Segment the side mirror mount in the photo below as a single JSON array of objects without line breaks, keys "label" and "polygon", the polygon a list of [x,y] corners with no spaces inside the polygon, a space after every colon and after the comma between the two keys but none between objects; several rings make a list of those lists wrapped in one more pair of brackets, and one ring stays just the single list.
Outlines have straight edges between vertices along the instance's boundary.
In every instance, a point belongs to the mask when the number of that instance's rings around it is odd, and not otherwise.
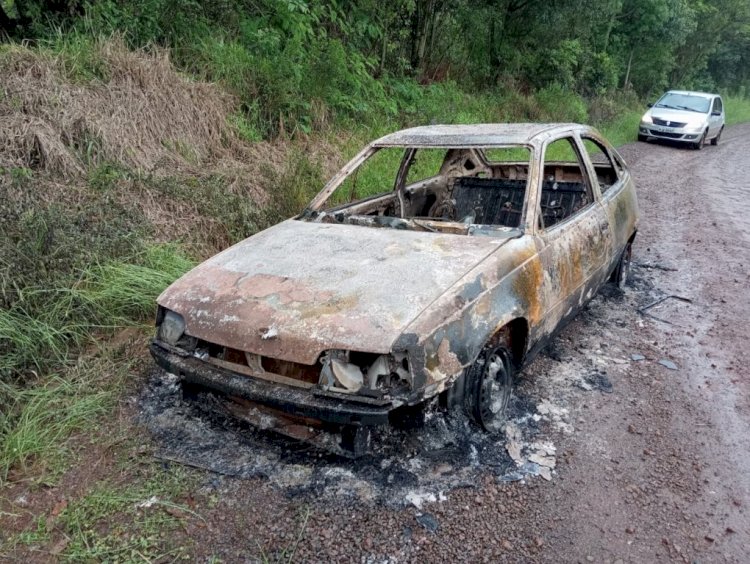
[{"label": "side mirror mount", "polygon": [[722,114],[722,112],[720,111],[712,111],[711,115],[714,116],[721,116]]},{"label": "side mirror mount", "polygon": [[649,102],[648,104],[647,102],[647,107],[650,108],[654,106],[654,103]]}]

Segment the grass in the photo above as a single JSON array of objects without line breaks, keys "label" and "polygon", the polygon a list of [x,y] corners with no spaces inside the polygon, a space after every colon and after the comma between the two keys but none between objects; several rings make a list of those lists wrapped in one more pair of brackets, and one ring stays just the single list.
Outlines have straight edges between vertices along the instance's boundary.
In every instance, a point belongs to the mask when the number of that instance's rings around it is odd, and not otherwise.
[{"label": "grass", "polygon": [[111,414],[136,361],[124,357],[111,349],[105,349],[96,355],[85,355],[67,369],[46,376],[29,386],[21,387],[5,382],[0,382],[0,392],[4,400],[5,407],[0,416],[0,485],[8,479],[11,472],[17,476],[36,475],[46,483],[52,482],[63,473],[69,462],[71,453],[67,440],[73,433],[94,428],[106,416]]},{"label": "grass", "polygon": [[204,526],[205,519],[183,501],[189,491],[195,488],[197,473],[180,467],[163,467],[157,463],[144,461],[135,468],[128,468],[125,480],[104,479],[96,481],[88,486],[79,498],[59,501],[47,516],[41,516],[33,522],[32,527],[7,539],[4,546],[0,546],[5,553],[23,546],[38,550],[45,545],[50,552],[59,554],[60,561],[85,562],[101,561],[116,562],[171,561],[188,558],[190,541],[188,535],[179,535],[177,542],[173,533],[184,532],[187,524]]},{"label": "grass", "polygon": [[599,130],[610,143],[616,147],[628,143],[636,141],[637,137],[638,127],[643,111],[635,110],[625,110],[622,114],[618,116],[612,121],[602,125]]},{"label": "grass", "polygon": [[750,121],[750,99],[742,97],[730,96],[724,97],[726,121],[727,125],[742,123]]},{"label": "grass", "polygon": [[[129,326],[137,326],[154,313],[156,297],[165,287],[194,265],[174,245],[150,245],[141,253],[126,260],[114,260],[92,264],[82,271],[75,285],[65,288],[35,288],[25,290],[30,302],[47,305],[31,313],[18,307],[0,311],[0,369],[7,377],[0,380],[0,475],[0,482],[7,479],[11,471],[22,474],[27,472],[31,463],[43,457],[47,466],[42,473],[51,474],[49,466],[55,466],[65,448],[66,440],[74,431],[92,424],[110,410],[121,388],[118,384],[132,364],[126,359],[117,357],[105,351],[81,356],[76,362],[73,355],[86,343],[96,345],[103,332]],[[25,372],[30,385],[18,385],[11,377]],[[42,294],[43,300],[34,294]]]},{"label": "grass", "polygon": [[[8,309],[0,310],[0,375],[10,376],[20,374],[29,369],[40,371],[55,366],[64,366],[72,350],[94,340],[97,332],[138,324],[154,313],[156,298],[163,289],[193,266],[193,262],[187,258],[173,245],[149,245],[142,252],[129,258],[91,264],[80,272],[80,278],[70,287],[32,287],[23,289],[24,301]],[[25,301],[33,305],[34,309],[24,308]]]},{"label": "grass", "polygon": [[203,522],[203,518],[185,505],[177,502],[191,484],[190,474],[181,468],[158,469],[155,465],[150,465],[139,481],[115,484],[106,481],[98,483],[83,497],[70,503],[60,514],[56,525],[68,540],[62,555],[65,560],[73,562],[88,561],[138,561],[175,560],[188,556],[187,547],[180,543],[175,544],[165,537],[171,532],[181,529],[184,521]]}]

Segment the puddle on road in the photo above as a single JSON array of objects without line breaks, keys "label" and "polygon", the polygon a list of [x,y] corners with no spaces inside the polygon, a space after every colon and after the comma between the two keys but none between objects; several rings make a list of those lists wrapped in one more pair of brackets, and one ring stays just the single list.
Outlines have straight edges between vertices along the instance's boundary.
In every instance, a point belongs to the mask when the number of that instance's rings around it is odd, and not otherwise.
[{"label": "puddle on road", "polygon": [[186,401],[176,377],[154,369],[139,401],[141,421],[149,428],[155,439],[159,458],[238,478],[265,478],[289,496],[308,496],[317,500],[419,506],[426,502],[441,501],[454,488],[475,487],[482,476],[493,475],[499,481],[518,481],[530,479],[554,479],[557,450],[555,439],[574,432],[582,393],[616,393],[617,380],[628,372],[630,351],[618,347],[634,322],[636,291],[629,298],[604,292],[592,301],[574,323],[577,328],[566,331],[525,370],[509,406],[509,419],[504,436],[491,436],[480,431],[462,415],[428,410],[423,426],[412,430],[379,429],[372,436],[372,453],[351,461],[261,430],[222,414],[211,394],[204,394]]}]

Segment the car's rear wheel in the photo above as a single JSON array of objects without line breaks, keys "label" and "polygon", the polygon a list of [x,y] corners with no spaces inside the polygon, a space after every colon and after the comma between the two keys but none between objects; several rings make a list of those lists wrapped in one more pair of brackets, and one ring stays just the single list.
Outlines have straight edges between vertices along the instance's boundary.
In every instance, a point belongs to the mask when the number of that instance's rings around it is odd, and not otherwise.
[{"label": "car's rear wheel", "polygon": [[693,148],[696,150],[701,150],[705,144],[708,130],[705,130],[702,135],[700,139],[697,142],[693,144]]},{"label": "car's rear wheel", "polygon": [[620,257],[618,262],[609,280],[615,285],[622,290],[624,288],[630,274],[632,254],[632,244],[628,243]]},{"label": "car's rear wheel", "polygon": [[505,422],[505,417],[513,386],[513,366],[511,354],[506,345],[490,345],[484,349],[472,366],[468,368],[465,401],[467,410],[471,418],[486,431],[495,434],[501,431]]},{"label": "car's rear wheel", "polygon": [[711,140],[711,145],[715,146],[718,145],[718,144],[724,128],[724,126],[722,126],[720,130],[716,136]]}]

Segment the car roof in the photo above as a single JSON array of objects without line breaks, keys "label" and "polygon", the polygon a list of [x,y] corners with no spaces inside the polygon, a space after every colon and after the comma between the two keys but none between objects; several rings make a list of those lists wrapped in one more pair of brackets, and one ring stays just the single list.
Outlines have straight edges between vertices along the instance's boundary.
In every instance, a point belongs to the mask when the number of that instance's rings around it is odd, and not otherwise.
[{"label": "car roof", "polygon": [[707,97],[711,97],[720,96],[717,94],[698,91],[674,90],[670,90],[665,93],[679,94],[684,95]]},{"label": "car roof", "polygon": [[402,130],[384,136],[371,144],[376,147],[462,147],[466,146],[485,147],[507,145],[522,145],[535,144],[539,137],[547,137],[559,133],[589,130],[588,126],[572,123],[498,123],[496,124],[440,125],[420,126]]}]

